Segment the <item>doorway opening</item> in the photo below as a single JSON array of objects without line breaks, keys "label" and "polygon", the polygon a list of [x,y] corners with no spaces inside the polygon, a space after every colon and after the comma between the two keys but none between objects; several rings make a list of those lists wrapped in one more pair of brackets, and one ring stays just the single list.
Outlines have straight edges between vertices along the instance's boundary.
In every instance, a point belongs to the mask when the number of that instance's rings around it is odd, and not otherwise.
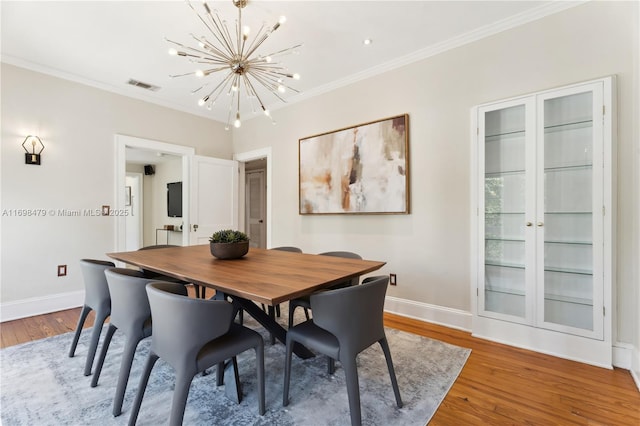
[{"label": "doorway opening", "polygon": [[250,238],[252,246],[263,248],[271,247],[271,227],[272,223],[271,212],[271,199],[272,195],[271,188],[272,171],[271,162],[271,147],[234,155],[234,160],[238,161],[238,165],[240,173],[239,192],[239,198],[241,202],[239,208],[239,223]]},{"label": "doorway opening", "polygon": [[[116,193],[115,212],[122,212],[129,211],[132,206],[128,205],[134,200],[128,196],[133,194],[127,188],[127,165],[130,164],[130,173],[142,173],[152,169],[156,171],[155,167],[148,169],[143,165],[152,166],[152,158],[156,164],[163,160],[176,162],[168,173],[172,179],[182,180],[184,194],[189,194],[190,173],[189,158],[195,154],[195,148],[170,144],[158,141],[133,137],[124,135],[115,135],[116,152],[115,177]],[[127,219],[127,215],[116,214],[116,251],[128,251],[131,243],[126,229],[130,229],[129,234],[139,233],[139,230],[130,230],[137,226]],[[189,245],[189,201],[186,195],[182,201],[182,218],[171,218],[183,229],[188,231],[171,236],[171,243],[178,245]],[[142,232],[143,238],[137,244],[147,245],[159,244],[165,244],[165,235],[160,236],[163,231],[157,232],[156,228],[165,228],[152,221],[143,221],[143,225],[138,226],[145,228],[153,227],[153,231]],[[153,204],[152,210],[141,214],[151,217],[155,214],[161,216],[166,213],[166,192],[157,189],[159,195],[154,195],[158,202]],[[147,198],[138,194],[139,201],[150,197],[148,190],[153,188],[142,189],[142,193],[146,192]],[[141,161],[141,170],[132,170],[131,165]],[[144,183],[140,186],[145,187]]]},{"label": "doorway opening", "polygon": [[267,214],[266,207],[266,169],[267,165],[266,158],[254,160],[245,163],[245,213],[244,218],[245,228],[249,237],[251,247],[266,248],[266,218]]}]

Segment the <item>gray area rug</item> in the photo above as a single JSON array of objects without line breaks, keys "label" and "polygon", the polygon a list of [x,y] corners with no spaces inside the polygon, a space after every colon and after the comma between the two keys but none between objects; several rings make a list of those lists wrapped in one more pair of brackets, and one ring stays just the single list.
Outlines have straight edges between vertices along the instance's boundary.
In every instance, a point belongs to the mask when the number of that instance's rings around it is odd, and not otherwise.
[{"label": "gray area rug", "polygon": [[[84,330],[74,358],[66,356],[73,336],[69,333],[0,350],[0,413],[2,425],[123,425],[127,423],[143,365],[149,350],[150,338],[140,343],[137,351],[124,402],[122,415],[114,418],[111,413],[116,381],[124,339],[122,333],[115,333],[97,388],[90,388],[91,376],[84,377],[83,369],[90,332]],[[214,367],[207,376],[197,375],[192,383],[184,419],[184,425],[350,425],[349,409],[343,371],[338,362],[335,375],[328,376],[326,358],[321,356],[303,361],[294,356],[289,407],[282,407],[284,344],[269,345],[267,338],[265,346],[266,415],[258,416],[254,354],[250,350],[238,358],[244,399],[239,405],[226,397],[223,386],[216,387]],[[438,341],[387,328],[387,333],[404,407],[397,409],[383,354],[378,344],[359,354],[358,361],[363,425],[424,425],[428,423],[461,371],[471,351]],[[138,425],[158,425],[168,423],[174,379],[173,369],[160,359],[153,369],[138,419]]]}]

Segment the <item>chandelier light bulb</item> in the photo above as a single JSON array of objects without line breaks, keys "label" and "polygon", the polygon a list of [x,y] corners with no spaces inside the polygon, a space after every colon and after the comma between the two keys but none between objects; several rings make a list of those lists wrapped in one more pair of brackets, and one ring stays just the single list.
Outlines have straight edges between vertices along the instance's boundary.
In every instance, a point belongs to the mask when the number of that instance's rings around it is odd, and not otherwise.
[{"label": "chandelier light bulb", "polygon": [[283,24],[286,22],[286,16],[280,16],[279,19],[278,23],[282,25]]},{"label": "chandelier light bulb", "polygon": [[244,26],[243,29],[243,36],[246,38],[250,33],[250,27],[248,26]]},{"label": "chandelier light bulb", "polygon": [[169,48],[168,51],[169,55],[173,56],[177,56],[178,52],[175,48]]},{"label": "chandelier light bulb", "polygon": [[300,80],[300,75],[296,73],[294,74],[293,75],[293,79],[296,80]]},{"label": "chandelier light bulb", "polygon": [[201,70],[199,69],[195,71],[195,75],[200,78],[204,77],[204,72]]},{"label": "chandelier light bulb", "polygon": [[270,63],[272,60],[271,56],[266,56],[265,59],[267,63]]},{"label": "chandelier light bulb", "polygon": [[266,116],[270,116],[270,112],[267,108],[266,110],[265,108],[264,113]]},{"label": "chandelier light bulb", "polygon": [[201,106],[203,106],[205,104],[205,100],[203,99],[199,99],[198,101],[198,105]]},{"label": "chandelier light bulb", "polygon": [[234,83],[231,87],[232,91],[237,92],[238,90],[238,86],[235,84]]},{"label": "chandelier light bulb", "polygon": [[277,90],[281,93],[285,93],[286,91],[286,90],[285,86],[281,85],[279,85]]},{"label": "chandelier light bulb", "polygon": [[234,122],[234,127],[237,128],[241,127],[240,113],[238,111],[236,114],[236,120]]}]

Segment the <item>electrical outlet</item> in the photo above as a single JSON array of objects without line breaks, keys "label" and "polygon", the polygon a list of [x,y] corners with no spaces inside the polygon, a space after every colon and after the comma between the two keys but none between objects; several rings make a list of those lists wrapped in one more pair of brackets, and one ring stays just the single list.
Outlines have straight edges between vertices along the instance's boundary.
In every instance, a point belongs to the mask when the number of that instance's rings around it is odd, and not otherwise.
[{"label": "electrical outlet", "polygon": [[393,286],[397,285],[397,283],[396,274],[392,273],[391,275],[390,273],[390,285],[394,285]]},{"label": "electrical outlet", "polygon": [[65,276],[67,275],[67,265],[58,265],[57,267],[57,271],[58,277]]}]

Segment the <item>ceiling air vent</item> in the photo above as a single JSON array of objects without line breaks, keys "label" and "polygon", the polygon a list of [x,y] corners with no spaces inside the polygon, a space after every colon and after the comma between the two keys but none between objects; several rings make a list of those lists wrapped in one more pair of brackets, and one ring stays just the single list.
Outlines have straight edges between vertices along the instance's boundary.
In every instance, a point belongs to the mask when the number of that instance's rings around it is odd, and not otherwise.
[{"label": "ceiling air vent", "polygon": [[141,88],[147,90],[153,91],[157,91],[161,88],[160,87],[133,79],[129,79],[127,83],[127,84]]}]

